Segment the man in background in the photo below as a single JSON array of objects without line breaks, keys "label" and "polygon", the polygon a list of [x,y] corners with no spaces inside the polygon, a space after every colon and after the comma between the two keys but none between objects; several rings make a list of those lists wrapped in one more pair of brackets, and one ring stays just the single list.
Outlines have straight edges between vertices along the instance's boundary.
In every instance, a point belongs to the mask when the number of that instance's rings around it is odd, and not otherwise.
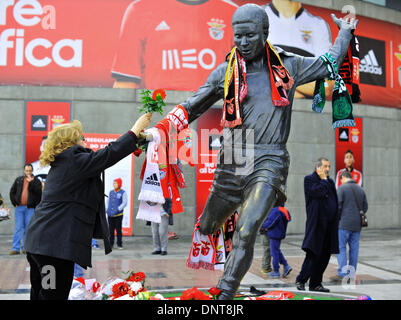
[{"label": "man in background", "polygon": [[109,226],[110,238],[110,243],[113,248],[114,242],[114,235],[116,231],[117,237],[117,246],[119,250],[123,249],[122,242],[122,227],[123,213],[124,209],[127,205],[127,193],[122,188],[122,178],[118,178],[113,181],[113,187],[114,189],[109,192],[109,194],[106,211],[107,213]]},{"label": "man in background", "polygon": [[333,180],[329,177],[330,167],[330,161],[326,158],[322,157],[316,162],[315,170],[312,174],[305,177],[304,182],[304,187],[306,206],[307,219],[306,224],[305,237],[301,248],[307,253],[300,273],[296,279],[296,285],[298,290],[305,290],[305,283],[309,280],[309,291],[329,292],[329,289],[322,287],[323,274],[326,269],[330,259],[330,255],[338,253],[338,223],[339,219],[338,210],[338,202],[337,195]]},{"label": "man in background", "polygon": [[15,226],[12,244],[12,250],[10,251],[10,255],[20,254],[20,249],[24,254],[24,242],[27,228],[30,220],[34,212],[34,210],[41,200],[42,192],[42,184],[40,180],[33,175],[33,168],[31,164],[26,164],[24,167],[24,175],[16,178],[10,190],[10,199],[15,209]]},{"label": "man in background", "polygon": [[[355,274],[357,266],[361,228],[361,217],[360,210],[366,213],[368,209],[368,204],[365,192],[352,178],[351,172],[345,170],[340,174],[341,184],[337,191],[338,199],[338,205],[340,218],[338,234],[339,244],[339,254],[337,255],[338,265],[338,270],[337,277],[333,280],[340,280],[348,274],[353,278]],[[347,264],[347,243],[349,247],[349,258]]]}]

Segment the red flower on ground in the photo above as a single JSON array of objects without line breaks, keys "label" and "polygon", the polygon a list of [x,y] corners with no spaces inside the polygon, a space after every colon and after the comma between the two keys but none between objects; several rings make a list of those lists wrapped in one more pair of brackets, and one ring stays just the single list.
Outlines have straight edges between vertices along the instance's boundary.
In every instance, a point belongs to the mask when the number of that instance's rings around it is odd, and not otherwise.
[{"label": "red flower on ground", "polygon": [[221,290],[215,287],[213,287],[209,289],[208,292],[213,296],[218,296],[216,295],[220,294]]},{"label": "red flower on ground", "polygon": [[159,93],[163,101],[165,99],[166,95],[166,93],[164,89],[157,89],[155,90],[154,90],[152,95],[152,99],[156,101],[156,98]]},{"label": "red flower on ground", "polygon": [[125,295],[128,294],[129,288],[128,284],[125,282],[121,282],[114,284],[112,288],[112,298],[114,299]]},{"label": "red flower on ground", "polygon": [[188,289],[183,292],[180,298],[180,300],[211,300],[211,298],[207,295],[201,291],[200,291],[195,287],[191,288],[193,289]]},{"label": "red flower on ground", "polygon": [[126,281],[131,282],[140,282],[144,281],[146,277],[145,273],[141,272],[137,272],[139,273],[132,273],[126,280]]},{"label": "red flower on ground", "polygon": [[137,293],[136,292],[132,290],[128,290],[128,293],[130,297],[133,297],[137,295]]}]

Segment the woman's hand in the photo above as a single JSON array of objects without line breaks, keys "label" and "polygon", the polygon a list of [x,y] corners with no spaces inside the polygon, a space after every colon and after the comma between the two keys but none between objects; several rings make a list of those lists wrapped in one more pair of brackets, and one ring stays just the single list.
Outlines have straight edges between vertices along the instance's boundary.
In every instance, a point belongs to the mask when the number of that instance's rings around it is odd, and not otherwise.
[{"label": "woman's hand", "polygon": [[139,135],[142,130],[149,126],[152,116],[152,114],[151,113],[147,113],[143,115],[135,122],[135,123],[131,130],[139,139]]}]

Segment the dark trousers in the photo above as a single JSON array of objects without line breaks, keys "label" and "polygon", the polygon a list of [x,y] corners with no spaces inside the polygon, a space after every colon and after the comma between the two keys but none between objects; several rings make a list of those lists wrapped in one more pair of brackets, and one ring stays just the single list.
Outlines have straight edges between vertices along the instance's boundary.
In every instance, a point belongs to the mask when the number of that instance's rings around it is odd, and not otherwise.
[{"label": "dark trousers", "polygon": [[27,253],[27,259],[30,265],[30,280],[31,284],[30,299],[33,300],[67,300],[69,295],[73,279],[74,271],[74,262],[72,261],[66,260],[48,256]]},{"label": "dark trousers", "polygon": [[122,223],[123,215],[115,217],[108,217],[109,228],[110,238],[110,243],[112,247],[114,244],[114,235],[116,230],[117,236],[117,245],[118,247],[122,247]]},{"label": "dark trousers", "polygon": [[296,279],[296,282],[306,283],[309,279],[309,288],[314,288],[322,284],[323,274],[327,267],[330,259],[331,253],[330,238],[330,234],[326,233],[321,252],[318,255],[308,250],[300,272]]}]

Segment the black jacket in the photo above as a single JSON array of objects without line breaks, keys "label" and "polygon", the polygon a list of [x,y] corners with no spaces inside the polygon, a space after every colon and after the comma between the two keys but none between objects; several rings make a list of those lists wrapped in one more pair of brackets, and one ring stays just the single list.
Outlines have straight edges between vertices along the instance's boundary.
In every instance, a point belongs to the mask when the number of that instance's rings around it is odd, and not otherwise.
[{"label": "black jacket", "polygon": [[304,187],[306,206],[307,219],[306,222],[305,237],[301,248],[305,251],[309,251],[317,255],[321,253],[324,240],[326,235],[328,235],[330,239],[330,253],[333,254],[339,253],[338,244],[338,226],[339,222],[338,201],[334,181],[329,178],[326,180],[321,180],[317,173],[315,171],[313,174],[309,175],[304,178]]},{"label": "black jacket", "polygon": [[[42,192],[42,185],[40,180],[35,176],[34,179],[29,183],[28,187],[28,191],[27,208],[34,208],[38,205],[41,200]],[[12,205],[15,207],[20,205],[21,196],[23,188],[24,180],[24,176],[19,176],[14,182],[10,190],[10,194],[9,194]]]},{"label": "black jacket", "polygon": [[66,150],[57,156],[52,164],[47,178],[42,200],[36,209],[27,229],[25,244],[25,248],[29,253],[45,255],[67,260],[73,261],[85,268],[91,267],[91,242],[92,238],[104,239],[105,255],[111,252],[108,227],[105,210],[104,197],[104,185],[100,177],[102,171],[118,162],[136,149],[137,137],[130,131],[99,151],[95,152],[77,145]]}]

